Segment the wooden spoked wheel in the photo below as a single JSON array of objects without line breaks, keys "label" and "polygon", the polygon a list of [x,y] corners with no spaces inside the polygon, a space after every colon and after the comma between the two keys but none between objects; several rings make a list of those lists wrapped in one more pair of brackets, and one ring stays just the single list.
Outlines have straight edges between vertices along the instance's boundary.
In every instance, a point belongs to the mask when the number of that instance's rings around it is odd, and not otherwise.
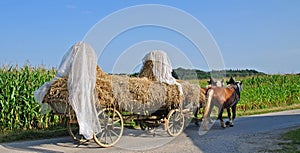
[{"label": "wooden spoked wheel", "polygon": [[123,133],[124,127],[123,119],[121,114],[116,110],[112,108],[107,108],[100,110],[98,113],[98,117],[101,127],[101,132],[97,133],[94,134],[94,139],[96,143],[102,147],[110,147],[116,144],[120,139]]},{"label": "wooden spoked wheel", "polygon": [[166,123],[167,131],[170,136],[175,136],[173,137],[180,135],[184,128],[184,116],[182,112],[178,109],[174,109],[170,111],[167,116],[167,121]]},{"label": "wooden spoked wheel", "polygon": [[79,126],[76,120],[75,119],[71,119],[71,118],[67,120],[67,129],[69,134],[72,138],[75,141],[79,141],[77,142],[83,143],[87,141],[84,137],[83,135],[79,135]]}]

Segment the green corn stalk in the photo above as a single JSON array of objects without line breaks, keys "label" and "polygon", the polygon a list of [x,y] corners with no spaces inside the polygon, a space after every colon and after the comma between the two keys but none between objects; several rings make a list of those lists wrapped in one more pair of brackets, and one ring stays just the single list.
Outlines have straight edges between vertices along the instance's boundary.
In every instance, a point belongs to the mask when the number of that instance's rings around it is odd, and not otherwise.
[{"label": "green corn stalk", "polygon": [[55,73],[55,69],[45,70],[47,69],[39,67],[35,68],[29,66],[25,66],[21,68],[17,66],[8,66],[0,68],[0,131],[15,130],[34,129],[43,128],[47,128],[50,126],[56,126],[60,124],[57,116],[51,114],[41,115],[40,110],[39,104],[34,100],[33,92],[39,88],[42,84],[50,80],[54,77]]}]

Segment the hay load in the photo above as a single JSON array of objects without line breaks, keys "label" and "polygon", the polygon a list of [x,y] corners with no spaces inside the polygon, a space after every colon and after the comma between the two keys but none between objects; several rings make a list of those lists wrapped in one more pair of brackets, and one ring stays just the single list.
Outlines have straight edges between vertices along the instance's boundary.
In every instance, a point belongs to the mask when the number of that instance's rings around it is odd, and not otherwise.
[{"label": "hay load", "polygon": [[[179,106],[182,101],[182,98],[178,89],[176,85],[168,85],[165,83],[161,83],[144,78],[131,78],[127,76],[113,75],[109,75],[104,73],[98,65],[96,76],[96,84],[95,88],[97,95],[97,100],[102,106],[113,105],[117,106],[121,109],[134,112],[138,112],[144,110],[158,109],[161,107],[166,107]],[[56,80],[51,86],[49,91],[44,98],[44,102],[49,103],[54,103],[58,101],[68,101],[68,95],[69,97],[67,86],[67,77],[63,77]]]},{"label": "hay load", "polygon": [[148,79],[153,81],[157,81],[157,80],[153,72],[153,62],[152,60],[149,60],[145,61],[141,70],[139,74],[139,77],[142,77],[140,78],[144,77],[148,78]]},{"label": "hay load", "polygon": [[[190,82],[186,81],[179,80],[178,82],[182,85],[183,93],[183,100],[184,106],[194,107],[198,107],[203,101],[202,101],[203,96],[200,95],[200,86],[196,84],[188,83]],[[205,99],[205,96],[204,97]],[[205,100],[204,101],[205,103]]]},{"label": "hay load", "polygon": [[185,106],[189,105],[191,107],[196,106],[196,107],[200,105],[201,103],[205,103],[206,100],[205,93],[201,92],[201,89],[199,85],[190,83],[188,81],[176,80],[172,75],[172,67],[169,59],[166,53],[162,51],[153,51],[149,53],[143,58],[143,66],[139,74],[139,77],[145,77],[153,81],[165,82],[169,84],[176,84],[181,92],[184,105]]},{"label": "hay load", "polygon": [[[145,56],[143,67],[138,78],[126,76],[127,75],[110,75],[103,72],[98,65],[96,69],[96,81],[95,90],[97,98],[96,99],[97,103],[104,107],[107,106],[116,106],[120,110],[124,110],[134,112],[156,110],[162,107],[168,108],[181,106],[182,102],[184,106],[199,106],[199,102],[205,101],[205,96],[200,91],[199,85],[193,84],[186,81],[176,80],[171,76],[172,68],[169,60],[165,52],[151,52]],[[50,88],[48,93],[45,96],[43,102],[49,103],[49,104],[63,101],[68,102],[69,93],[67,85],[68,77],[66,76],[54,81]]]}]

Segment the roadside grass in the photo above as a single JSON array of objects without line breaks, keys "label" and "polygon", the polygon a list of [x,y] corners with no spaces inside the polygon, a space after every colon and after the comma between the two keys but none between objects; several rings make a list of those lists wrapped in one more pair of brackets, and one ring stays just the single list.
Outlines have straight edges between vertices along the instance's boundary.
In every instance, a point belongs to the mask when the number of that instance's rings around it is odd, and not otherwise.
[{"label": "roadside grass", "polygon": [[33,140],[44,139],[60,137],[69,135],[66,127],[58,127],[56,128],[46,129],[42,129],[24,130],[20,130],[4,132],[0,133],[0,143],[12,142],[16,141]]},{"label": "roadside grass", "polygon": [[243,111],[239,110],[238,109],[237,114],[238,118],[240,116],[245,116],[252,115],[261,114],[275,112],[283,111],[287,110],[300,109],[300,104],[295,104],[291,105],[282,107],[276,107],[261,109],[251,110]]},{"label": "roadside grass", "polygon": [[282,149],[274,150],[274,152],[278,152],[293,153],[300,153],[300,128],[286,132],[281,135],[281,139],[285,141],[278,144],[282,147],[280,148]]},{"label": "roadside grass", "polygon": [[[293,105],[281,107],[276,107],[260,109],[252,110],[242,111],[244,110],[237,110],[236,115],[238,117],[247,116],[251,115],[262,114],[276,112],[288,110],[300,109],[300,104],[293,104]],[[227,119],[228,118],[227,113],[226,109],[225,111],[224,109],[223,115],[222,115],[224,119]],[[218,109],[214,108],[215,113],[210,115],[214,116],[212,117],[217,117],[217,110]],[[197,117],[200,118],[202,117],[201,113],[199,113]]]}]

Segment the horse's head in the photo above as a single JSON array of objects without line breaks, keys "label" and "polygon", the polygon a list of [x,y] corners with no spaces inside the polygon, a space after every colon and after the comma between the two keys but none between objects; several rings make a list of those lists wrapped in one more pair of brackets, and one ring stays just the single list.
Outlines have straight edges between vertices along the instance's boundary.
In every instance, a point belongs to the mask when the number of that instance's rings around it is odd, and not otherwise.
[{"label": "horse's head", "polygon": [[208,85],[212,85],[216,82],[211,76],[209,81],[207,81]]},{"label": "horse's head", "polygon": [[223,87],[223,85],[224,83],[223,84],[224,80],[219,81],[221,80],[216,80],[213,78],[211,76],[209,81],[207,81],[209,86]]},{"label": "horse's head", "polygon": [[240,93],[243,89],[242,85],[242,81],[236,81],[235,84],[238,88],[239,90]]},{"label": "horse's head", "polygon": [[236,83],[235,79],[231,76],[229,81],[226,82],[228,86],[229,85],[234,85]]},{"label": "horse's head", "polygon": [[228,82],[227,81],[227,86],[234,85],[236,86],[239,92],[241,92],[243,88],[242,87],[242,81],[235,81],[235,80],[232,76]]},{"label": "horse's head", "polygon": [[224,79],[220,80],[222,81],[219,80],[217,81],[216,86],[219,87],[223,87],[224,85]]}]

